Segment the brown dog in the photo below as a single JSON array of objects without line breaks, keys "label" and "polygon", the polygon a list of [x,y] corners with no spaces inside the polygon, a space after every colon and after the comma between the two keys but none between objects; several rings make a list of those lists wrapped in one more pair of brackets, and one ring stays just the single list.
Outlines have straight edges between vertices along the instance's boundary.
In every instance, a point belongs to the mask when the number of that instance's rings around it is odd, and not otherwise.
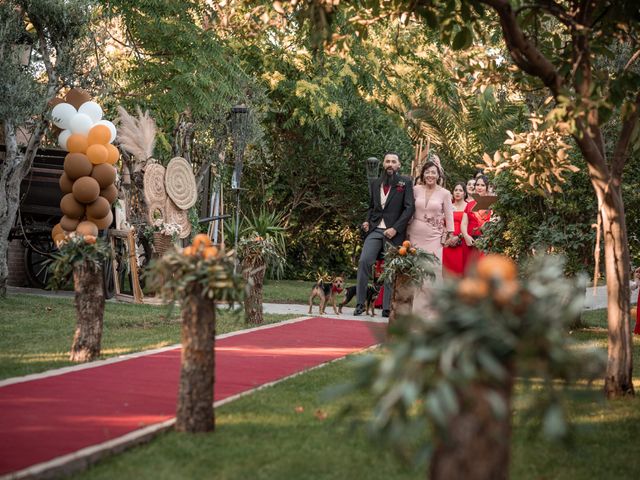
[{"label": "brown dog", "polygon": [[324,314],[327,302],[331,302],[335,314],[339,315],[338,309],[336,307],[336,299],[338,294],[341,293],[344,287],[344,279],[340,276],[335,277],[331,283],[325,282],[321,279],[313,286],[309,299],[309,314],[312,313],[313,302],[314,298],[318,297],[320,298],[319,311],[320,314]]}]

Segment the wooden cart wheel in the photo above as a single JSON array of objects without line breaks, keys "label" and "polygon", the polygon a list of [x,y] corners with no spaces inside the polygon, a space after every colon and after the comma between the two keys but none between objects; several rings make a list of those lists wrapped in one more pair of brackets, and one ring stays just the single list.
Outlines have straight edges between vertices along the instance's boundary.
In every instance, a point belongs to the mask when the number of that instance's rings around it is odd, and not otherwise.
[{"label": "wooden cart wheel", "polygon": [[53,260],[51,255],[56,249],[53,241],[47,233],[42,235],[34,235],[29,238],[29,242],[25,242],[26,246],[24,253],[24,262],[26,275],[30,286],[41,289],[46,287],[50,277],[49,266]]}]

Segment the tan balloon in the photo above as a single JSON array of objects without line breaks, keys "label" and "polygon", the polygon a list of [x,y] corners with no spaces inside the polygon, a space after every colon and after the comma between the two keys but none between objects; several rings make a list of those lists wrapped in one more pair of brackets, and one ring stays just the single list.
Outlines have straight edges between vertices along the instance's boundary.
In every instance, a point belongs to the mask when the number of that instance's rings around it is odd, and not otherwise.
[{"label": "tan balloon", "polygon": [[98,183],[101,189],[106,189],[109,185],[114,183],[116,178],[116,169],[112,166],[108,164],[104,163],[103,164],[95,165],[91,173],[91,177],[95,179]]},{"label": "tan balloon", "polygon": [[95,201],[87,205],[86,209],[87,217],[90,218],[105,218],[110,210],[110,204],[106,198],[99,196]]},{"label": "tan balloon", "polygon": [[88,220],[92,222],[100,229],[106,229],[110,227],[113,222],[113,214],[111,210],[109,210],[109,213],[105,217],[97,219],[93,218],[88,218]]},{"label": "tan balloon", "polygon": [[76,234],[83,236],[89,235],[98,236],[98,227],[92,221],[86,220],[87,221],[80,222],[76,228]]},{"label": "tan balloon", "polygon": [[62,210],[63,214],[70,218],[79,219],[85,214],[85,206],[81,203],[77,201],[72,193],[68,193],[61,199],[60,206],[61,211]]},{"label": "tan balloon", "polygon": [[52,229],[51,234],[54,241],[56,236],[61,234],[64,235],[64,231],[60,223],[57,223]]},{"label": "tan balloon", "polygon": [[87,156],[81,153],[70,153],[66,155],[64,163],[64,171],[70,180],[75,180],[81,177],[90,175],[93,167]]},{"label": "tan balloon", "polygon": [[60,223],[61,226],[63,230],[67,232],[71,232],[75,230],[79,222],[79,220],[68,217],[66,215],[61,218]]},{"label": "tan balloon", "polygon": [[100,195],[108,200],[110,204],[113,204],[117,198],[118,194],[118,191],[114,184],[112,184],[107,187],[101,190]]},{"label": "tan balloon", "polygon": [[109,158],[109,153],[107,149],[104,145],[100,144],[92,144],[87,149],[87,155],[92,164],[96,165],[100,164],[107,163]]},{"label": "tan balloon", "polygon": [[61,190],[63,194],[71,193],[72,189],[73,181],[69,178],[65,172],[63,172],[63,173],[60,177],[59,181],[59,185]]}]

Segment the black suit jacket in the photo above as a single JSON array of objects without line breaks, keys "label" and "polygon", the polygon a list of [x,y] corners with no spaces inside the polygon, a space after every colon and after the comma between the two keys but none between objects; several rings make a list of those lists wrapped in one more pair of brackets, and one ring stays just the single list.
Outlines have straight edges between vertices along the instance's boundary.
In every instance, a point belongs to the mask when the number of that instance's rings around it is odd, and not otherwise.
[{"label": "black suit jacket", "polygon": [[372,182],[369,203],[369,207],[367,220],[369,224],[369,232],[373,231],[380,223],[383,218],[387,228],[393,227],[398,233],[390,240],[394,245],[398,246],[405,240],[407,224],[412,217],[415,210],[412,179],[408,177],[400,176],[396,185],[391,187],[384,209],[381,205],[381,179],[377,179]]}]

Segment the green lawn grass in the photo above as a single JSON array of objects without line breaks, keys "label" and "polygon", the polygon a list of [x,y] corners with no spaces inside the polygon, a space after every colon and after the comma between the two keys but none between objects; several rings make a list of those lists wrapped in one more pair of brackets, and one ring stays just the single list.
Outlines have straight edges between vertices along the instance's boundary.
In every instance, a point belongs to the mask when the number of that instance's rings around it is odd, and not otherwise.
[{"label": "green lawn grass", "polygon": [[[105,460],[73,478],[88,479],[137,478],[162,479],[399,479],[425,479],[425,468],[414,470],[400,462],[388,452],[388,447],[371,442],[362,426],[353,427],[353,420],[364,420],[371,408],[368,395],[361,393],[328,404],[320,400],[320,393],[326,388],[350,379],[351,369],[348,361],[338,361],[224,405],[216,410],[217,428],[215,433],[192,435],[167,432],[149,443]],[[569,399],[568,406],[574,426],[572,441],[569,445],[548,442],[537,435],[538,422],[516,400],[515,405],[511,474],[512,479],[561,479],[640,478],[640,456],[635,454],[635,440],[640,437],[640,399],[605,402],[602,397],[602,381],[592,386],[593,394],[586,400]],[[11,296],[0,303],[3,320],[0,324],[0,376],[6,377],[7,360],[23,374],[47,365],[60,366],[69,364],[66,359],[74,324],[72,299]],[[166,308],[108,303],[106,308],[104,346],[107,356],[175,343],[180,335],[177,313],[168,314]],[[583,316],[585,328],[571,332],[580,344],[606,349],[606,312],[589,310]],[[338,418],[338,411],[347,401],[365,409],[355,417]],[[226,331],[244,326],[242,320],[219,316],[219,331]],[[640,371],[640,339],[634,337],[634,371]]]},{"label": "green lawn grass", "polygon": [[[315,283],[314,281],[294,280],[266,280],[264,286],[264,303],[280,303],[303,304],[308,304],[310,293]],[[348,278],[345,282],[347,286],[355,285],[357,280]],[[352,300],[351,306],[355,306],[355,300]],[[315,306],[319,303],[316,297]],[[344,297],[340,296],[341,300]]]},{"label": "green lawn grass", "polygon": [[[2,318],[0,322],[0,379],[40,372],[73,364],[68,358],[76,324],[75,311],[72,298],[62,297],[45,297],[29,295],[10,295],[4,299],[0,299],[0,310]],[[179,309],[162,306],[141,305],[106,302],[101,353],[104,358],[180,343],[180,328]],[[244,328],[245,324],[241,316],[224,309],[218,311],[216,332],[220,334]],[[265,315],[265,324],[295,317],[293,315]]]},{"label": "green lawn grass", "polygon": [[[390,454],[387,447],[370,440],[361,424],[370,410],[367,394],[359,393],[336,402],[322,403],[319,395],[325,388],[352,378],[349,361],[339,361],[242,398],[216,409],[217,427],[215,434],[191,435],[168,432],[147,444],[106,460],[73,478],[92,480],[117,478],[164,479],[286,479],[331,480],[346,479],[397,480],[425,478],[426,466],[416,471]],[[638,478],[640,474],[640,456],[635,455],[635,439],[640,437],[640,399],[606,402],[602,398],[602,382],[598,382],[586,400],[569,399],[568,406],[573,424],[573,434],[569,444],[550,442],[538,435],[538,421],[516,402],[512,448],[511,479],[551,479]],[[600,326],[606,320],[603,311],[585,313],[585,321],[591,327],[574,333],[580,341],[604,347],[607,333]],[[347,401],[365,410],[356,416],[340,418],[337,413]],[[635,339],[636,369],[640,359],[640,342]],[[521,394],[524,386],[518,385]]]}]

